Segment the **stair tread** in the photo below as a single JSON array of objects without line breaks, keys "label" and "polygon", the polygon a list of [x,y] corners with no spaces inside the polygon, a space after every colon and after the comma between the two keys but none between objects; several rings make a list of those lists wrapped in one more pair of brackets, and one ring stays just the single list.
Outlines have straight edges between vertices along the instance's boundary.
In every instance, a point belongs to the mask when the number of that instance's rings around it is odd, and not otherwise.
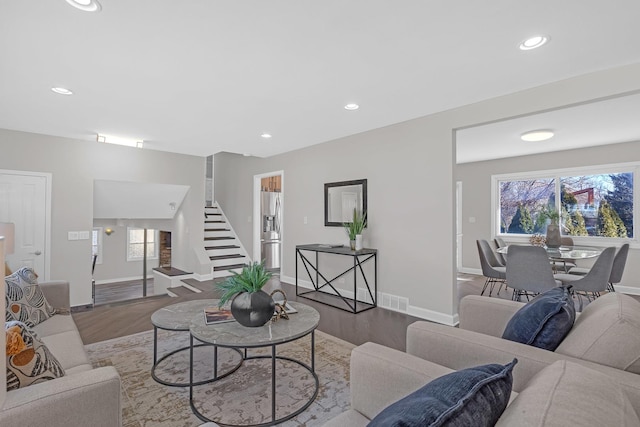
[{"label": "stair tread", "polygon": [[205,247],[205,250],[228,249],[239,249],[240,247],[241,246],[233,245],[221,245],[219,246],[209,246]]},{"label": "stair tread", "polygon": [[209,220],[204,222],[207,224],[220,223],[226,223],[225,221],[219,220]]},{"label": "stair tread", "polygon": [[205,228],[204,230],[205,232],[212,231],[230,231],[230,229],[222,228]]},{"label": "stair tread", "polygon": [[229,255],[225,255],[213,256],[209,256],[210,260],[218,260],[227,259],[240,258],[244,258],[244,255],[238,254],[231,254]]},{"label": "stair tread", "polygon": [[227,236],[223,236],[221,237],[205,237],[204,240],[233,240],[236,238],[234,237]]},{"label": "stair tread", "polygon": [[240,268],[240,269],[245,267],[247,265],[245,264],[233,264],[235,265],[218,266],[214,267],[214,271],[229,270]]}]

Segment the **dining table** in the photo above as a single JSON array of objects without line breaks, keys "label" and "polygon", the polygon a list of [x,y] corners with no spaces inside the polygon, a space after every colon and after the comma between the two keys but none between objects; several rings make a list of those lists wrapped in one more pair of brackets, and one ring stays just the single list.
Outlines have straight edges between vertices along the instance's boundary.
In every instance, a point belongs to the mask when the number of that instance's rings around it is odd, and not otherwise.
[{"label": "dining table", "polygon": [[[561,259],[569,261],[569,260],[586,259],[598,257],[603,250],[600,248],[588,246],[561,246],[557,248],[544,247],[550,259]],[[495,252],[508,256],[508,249],[510,245],[498,248]]]}]

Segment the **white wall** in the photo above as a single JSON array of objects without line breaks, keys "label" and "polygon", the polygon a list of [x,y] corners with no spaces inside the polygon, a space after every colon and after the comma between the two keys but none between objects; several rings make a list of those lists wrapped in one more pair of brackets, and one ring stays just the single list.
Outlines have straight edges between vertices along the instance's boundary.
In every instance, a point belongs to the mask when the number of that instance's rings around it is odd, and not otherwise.
[{"label": "white wall", "polygon": [[97,179],[189,185],[190,189],[181,208],[174,219],[172,261],[175,267],[185,270],[195,271],[193,247],[203,244],[203,221],[205,158],[148,150],[0,129],[0,169],[47,172],[52,174],[51,279],[70,280],[71,305],[91,304],[91,240],[67,241],[68,231],[92,230],[93,225],[93,180]]},{"label": "white wall", "polygon": [[[251,158],[228,154],[215,155],[215,195],[249,253],[252,246],[252,225],[246,221],[252,210],[252,176],[256,174],[283,169],[285,176],[284,205],[284,245],[283,276],[293,278],[295,246],[299,244],[343,241],[345,237],[343,229],[323,226],[323,183],[368,178],[368,197],[369,227],[364,236],[366,246],[379,249],[379,291],[409,298],[410,313],[446,323],[455,322],[457,313],[455,266],[455,185],[454,172],[455,152],[453,140],[454,129],[639,89],[640,63],[615,69],[578,77],[348,137],[265,159]],[[479,199],[489,199],[489,192],[474,195]],[[304,226],[302,218],[308,216],[309,223]],[[465,188],[463,192],[466,196],[472,193]]]}]

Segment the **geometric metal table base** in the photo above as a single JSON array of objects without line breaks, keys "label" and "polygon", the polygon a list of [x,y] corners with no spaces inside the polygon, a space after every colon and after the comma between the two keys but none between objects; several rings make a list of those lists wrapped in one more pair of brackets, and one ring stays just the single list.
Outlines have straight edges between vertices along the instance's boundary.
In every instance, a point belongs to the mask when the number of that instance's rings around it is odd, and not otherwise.
[{"label": "geometric metal table base", "polygon": [[[319,380],[315,370],[315,331],[311,331],[311,366],[308,365],[301,361],[289,357],[276,355],[276,348],[277,344],[268,345],[263,347],[271,347],[271,355],[267,355],[247,356],[246,349],[241,365],[244,360],[265,359],[271,359],[271,408],[272,412],[271,421],[263,423],[253,424],[248,425],[242,424],[227,424],[208,418],[197,409],[194,403],[193,392],[193,387],[199,385],[193,382],[193,349],[203,344],[194,345],[194,336],[190,337],[190,378],[191,384],[188,385],[190,390],[189,400],[192,411],[199,419],[205,422],[213,422],[222,427],[262,427],[271,426],[289,420],[303,412],[311,405],[318,395],[319,387]],[[282,360],[295,363],[304,368],[311,374],[314,379],[315,383],[313,394],[304,405],[295,411],[279,418],[276,418],[276,360]],[[217,351],[214,351],[214,371],[217,371]],[[213,381],[220,379],[236,371],[238,366],[232,371],[218,377]],[[309,334],[297,337],[293,340],[299,339]],[[237,350],[237,348],[227,347]],[[213,382],[209,379],[208,383]]]},{"label": "geometric metal table base", "polygon": [[[154,326],[154,361],[151,373],[152,378],[157,382],[163,385],[173,387],[188,387],[191,385],[189,382],[181,383],[168,381],[160,378],[156,373],[156,369],[159,364],[166,359],[182,351],[189,350],[191,346],[186,346],[172,351],[166,354],[159,359],[157,359],[157,331],[158,327]],[[212,378],[203,380],[193,383],[196,386],[206,384],[228,376],[240,368],[243,362],[243,357],[242,352],[238,349],[234,349],[240,356],[239,362],[228,371],[216,377],[217,371]],[[197,347],[213,346],[210,344],[203,344],[205,343],[194,346]]]}]

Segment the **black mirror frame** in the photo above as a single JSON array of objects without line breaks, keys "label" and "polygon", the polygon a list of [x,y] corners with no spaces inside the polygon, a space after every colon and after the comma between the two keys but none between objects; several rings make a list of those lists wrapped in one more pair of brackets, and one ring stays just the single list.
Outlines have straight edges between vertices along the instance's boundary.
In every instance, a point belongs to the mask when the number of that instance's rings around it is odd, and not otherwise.
[{"label": "black mirror frame", "polygon": [[361,185],[362,187],[362,200],[363,204],[362,209],[362,213],[365,214],[367,213],[367,179],[362,179],[358,180],[344,181],[339,182],[327,183],[324,184],[324,226],[333,226],[342,227],[344,223],[340,222],[329,222],[328,201],[328,196],[329,188],[346,186]]}]

